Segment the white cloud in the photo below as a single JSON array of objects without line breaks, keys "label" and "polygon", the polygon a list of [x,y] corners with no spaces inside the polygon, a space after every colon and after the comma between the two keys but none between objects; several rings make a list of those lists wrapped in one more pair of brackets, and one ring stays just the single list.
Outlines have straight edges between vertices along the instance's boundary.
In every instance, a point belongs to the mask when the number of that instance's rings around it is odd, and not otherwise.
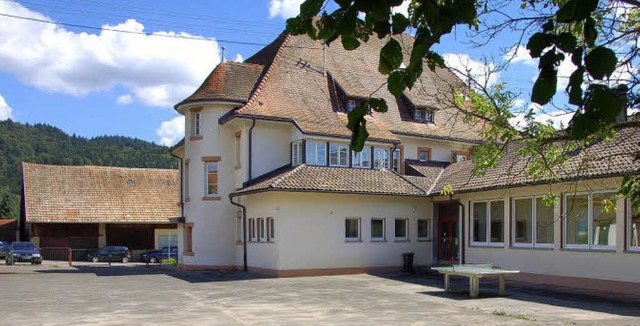
[{"label": "white cloud", "polygon": [[536,103],[528,103],[524,100],[520,99],[515,99],[513,105],[513,112],[516,112],[515,116],[509,120],[510,124],[518,129],[523,129],[528,123],[525,118],[525,114],[530,110],[533,110],[534,114],[533,121],[541,123],[550,123],[554,128],[559,129],[566,128],[574,113],[569,111],[569,113],[559,110],[549,112],[545,112],[542,106]]},{"label": "white cloud", "polygon": [[273,18],[279,16],[284,19],[285,19],[299,15],[300,5],[304,0],[269,0],[269,18]]},{"label": "white cloud", "polygon": [[132,95],[130,94],[126,94],[119,96],[116,100],[117,104],[122,105],[126,105],[131,104],[134,100]]},{"label": "white cloud", "polygon": [[167,146],[172,146],[184,137],[185,123],[184,116],[179,116],[167,121],[162,122],[160,128],[156,129],[156,133],[160,139],[160,144]]},{"label": "white cloud", "polygon": [[400,13],[404,15],[406,17],[408,17],[408,12],[409,4],[412,2],[409,0],[404,0],[402,4],[398,6],[392,8],[392,13]]},{"label": "white cloud", "polygon": [[0,96],[0,120],[13,119],[12,110],[12,109],[6,102],[3,96],[1,94]]},{"label": "white cloud", "polygon": [[236,62],[243,62],[244,59],[243,58],[241,54],[236,54],[236,56],[234,60]]},{"label": "white cloud", "polygon": [[503,57],[505,61],[511,61],[511,63],[521,63],[527,65],[533,66],[537,66],[537,59],[532,58],[529,53],[529,50],[526,49],[525,46],[520,45],[516,47],[511,49],[505,53]]},{"label": "white cloud", "polygon": [[446,65],[454,71],[454,73],[466,83],[469,76],[476,82],[483,86],[487,86],[489,87],[495,84],[499,78],[499,73],[492,71],[495,69],[495,65],[491,63],[487,64],[471,59],[467,54],[444,54],[443,57]]},{"label": "white cloud", "polygon": [[[219,61],[218,44],[214,41],[190,40],[156,36],[127,34],[103,30],[98,34],[76,33],[58,26],[17,19],[4,18],[0,30],[0,71],[11,73],[24,83],[42,90],[80,96],[97,91],[108,90],[117,85],[126,88],[131,100],[154,106],[171,106],[190,94],[201,82]],[[42,14],[32,11],[13,1],[0,1],[0,12],[37,19],[52,20]],[[114,26],[104,25],[103,28],[140,32],[144,31],[144,26],[135,20],[130,19]],[[181,32],[156,32],[152,35],[179,36],[192,36]],[[119,97],[118,102],[128,99]]]}]

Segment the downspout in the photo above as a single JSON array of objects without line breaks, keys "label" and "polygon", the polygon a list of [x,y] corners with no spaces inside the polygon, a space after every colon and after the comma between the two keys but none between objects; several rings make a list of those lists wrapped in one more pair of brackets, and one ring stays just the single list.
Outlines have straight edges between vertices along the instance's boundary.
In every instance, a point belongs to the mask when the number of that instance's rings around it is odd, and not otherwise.
[{"label": "downspout", "polygon": [[[176,158],[180,161],[179,165],[180,181],[180,196],[179,194],[180,202],[180,220],[184,220],[185,216],[184,215],[184,206],[183,193],[184,189],[183,188],[184,182],[183,178],[184,174],[183,166],[183,159],[169,151],[170,155]],[[178,223],[176,223],[176,240],[177,242],[179,238],[177,232]],[[181,261],[180,264],[183,264],[183,261]],[[169,243],[170,248],[171,247],[171,243]]]},{"label": "downspout", "polygon": [[252,124],[248,132],[248,180],[252,180],[252,132],[256,124],[256,119],[252,117]]},{"label": "downspout", "polygon": [[233,201],[234,196],[233,198],[232,194],[229,194],[229,197],[231,204],[241,208],[242,212],[243,234],[243,271],[248,272],[247,255],[247,231],[246,233],[247,226],[246,211],[246,207],[240,204]]}]

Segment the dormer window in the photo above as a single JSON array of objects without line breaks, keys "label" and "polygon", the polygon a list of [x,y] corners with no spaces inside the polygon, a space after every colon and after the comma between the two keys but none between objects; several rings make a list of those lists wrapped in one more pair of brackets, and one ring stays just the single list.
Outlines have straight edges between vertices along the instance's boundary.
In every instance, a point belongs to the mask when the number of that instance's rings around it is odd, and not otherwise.
[{"label": "dormer window", "polygon": [[419,122],[429,123],[433,123],[433,116],[434,118],[433,110],[427,109],[419,109],[417,107],[414,111],[414,121]]}]

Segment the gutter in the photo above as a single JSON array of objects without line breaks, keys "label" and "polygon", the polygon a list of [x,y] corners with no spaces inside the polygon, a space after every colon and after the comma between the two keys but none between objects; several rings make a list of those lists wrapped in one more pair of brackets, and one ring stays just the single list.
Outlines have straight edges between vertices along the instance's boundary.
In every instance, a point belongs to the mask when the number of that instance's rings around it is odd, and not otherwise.
[{"label": "gutter", "polygon": [[183,168],[183,159],[180,157],[172,153],[172,151],[169,151],[170,155],[176,158],[180,161],[179,167],[180,179],[180,200],[181,214],[180,218],[184,218],[184,210],[183,191],[184,191],[183,186],[184,182],[183,177],[184,173]]},{"label": "gutter", "polygon": [[234,197],[230,193],[229,198],[229,199],[232,205],[236,206],[241,208],[242,212],[243,234],[243,271],[247,272],[248,270],[247,255],[247,224],[246,211],[246,207],[240,204],[233,201]]}]

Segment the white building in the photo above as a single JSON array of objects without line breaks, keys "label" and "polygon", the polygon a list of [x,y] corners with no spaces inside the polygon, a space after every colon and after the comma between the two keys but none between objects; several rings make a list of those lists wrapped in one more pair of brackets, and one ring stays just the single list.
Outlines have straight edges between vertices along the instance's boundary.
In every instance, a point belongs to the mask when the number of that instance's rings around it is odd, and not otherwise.
[{"label": "white building", "polygon": [[[384,43],[374,38],[354,51],[346,51],[336,41],[323,53],[322,44],[306,37],[284,34],[243,63],[229,62],[218,65],[195,93],[174,107],[186,117],[186,138],[171,150],[182,159],[184,219],[179,232],[184,249],[178,260],[183,268],[244,268],[282,276],[345,273],[402,267],[402,253],[415,252],[415,264],[428,266],[451,261],[491,263],[537,275],[635,282],[640,282],[640,246],[638,242],[639,215],[629,208],[626,199],[618,199],[616,212],[600,213],[601,201],[619,188],[621,176],[637,172],[640,165],[630,154],[640,149],[637,129],[622,129],[614,143],[600,143],[577,152],[574,165],[585,155],[600,155],[581,182],[574,181],[580,166],[569,166],[563,175],[564,182],[554,185],[552,190],[563,194],[561,203],[552,207],[541,205],[538,197],[549,192],[549,185],[537,183],[522,173],[527,161],[511,149],[497,168],[480,177],[471,177],[470,153],[480,140],[478,128],[464,123],[449,104],[454,90],[466,87],[451,71],[445,69],[427,70],[412,90],[397,99],[382,86],[387,78],[377,72],[379,50]],[[348,110],[367,101],[370,96],[385,98],[390,110],[384,113],[373,112],[367,116],[368,142],[360,154],[348,150],[351,131],[346,128]],[[452,184],[456,194],[451,198],[438,195],[446,184]],[[413,40],[407,35],[397,38],[409,47]],[[610,153],[618,153],[616,159],[604,159]]]}]

